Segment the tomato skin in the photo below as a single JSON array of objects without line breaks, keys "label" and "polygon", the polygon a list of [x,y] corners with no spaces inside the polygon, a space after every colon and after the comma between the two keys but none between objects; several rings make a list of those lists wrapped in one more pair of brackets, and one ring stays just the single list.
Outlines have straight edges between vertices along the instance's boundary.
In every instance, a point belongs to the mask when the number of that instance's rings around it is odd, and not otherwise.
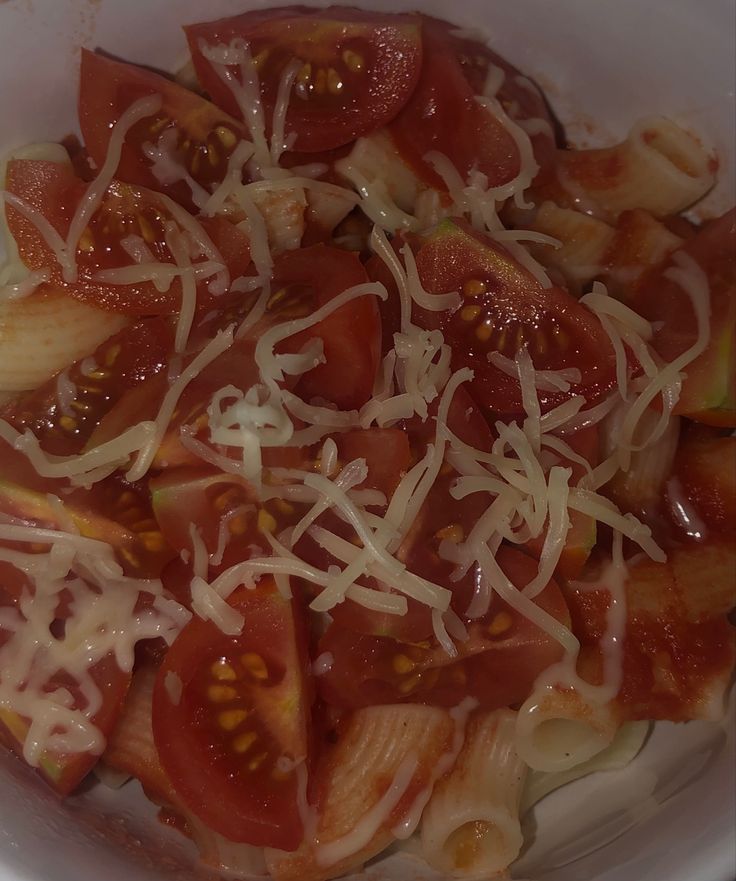
[{"label": "tomato skin", "polygon": [[[98,168],[102,167],[107,153],[111,128],[124,112],[137,100],[155,94],[162,95],[163,105],[158,113],[135,124],[126,137],[116,175],[122,180],[165,193],[190,210],[194,208],[190,187],[183,180],[164,185],[151,171],[151,162],[143,153],[142,144],[155,143],[164,131],[174,131],[177,148],[175,157],[185,165],[187,173],[198,183],[206,188],[220,183],[225,176],[228,158],[236,144],[245,136],[242,124],[205,99],[174,82],[147,69],[119,62],[82,48],[78,113],[83,137],[88,151]],[[218,159],[213,165],[211,157]]]},{"label": "tomato skin", "polygon": [[101,420],[129,390],[142,384],[165,370],[173,348],[173,336],[169,323],[159,317],[139,321],[126,327],[98,347],[91,357],[74,362],[65,373],[78,392],[69,406],[73,415],[63,412],[58,397],[58,378],[54,377],[39,387],[12,400],[0,408],[0,416],[20,432],[30,429],[39,441],[43,450],[54,455],[72,455],[81,451]]},{"label": "tomato skin", "polygon": [[[690,256],[706,273],[710,291],[710,341],[705,351],[685,369],[686,376],[674,412],[706,424],[724,427],[736,427],[736,304],[736,262],[733,255],[736,250],[736,208],[721,217],[706,224],[682,246],[681,251]],[[665,361],[672,361],[695,343],[697,336],[697,324],[689,298],[678,284],[665,275],[672,263],[668,263],[649,273],[633,292],[631,306],[648,320],[657,323],[652,345]]]},{"label": "tomato skin", "polygon": [[430,329],[440,328],[453,349],[452,368],[471,367],[475,376],[468,389],[483,411],[494,418],[515,419],[524,414],[518,380],[505,374],[487,360],[493,350],[513,359],[520,345],[526,345],[536,370],[579,367],[583,381],[572,385],[569,392],[539,392],[540,405],[544,413],[574,395],[584,395],[590,406],[606,395],[615,384],[615,356],[610,341],[595,316],[566,291],[556,286],[546,289],[501,246],[489,237],[473,230],[462,221],[445,220],[428,235],[411,239],[420,279],[428,293],[464,292],[463,305],[456,311],[431,312],[415,306],[411,317],[420,326]]},{"label": "tomato skin", "polygon": [[[498,186],[514,179],[521,169],[521,158],[517,144],[504,125],[475,99],[482,94],[488,63],[501,64],[507,75],[499,97],[503,103],[523,101],[522,112],[528,106],[547,119],[548,115],[542,99],[532,102],[532,94],[517,85],[509,87],[519,72],[478,42],[456,38],[451,33],[452,25],[423,16],[424,61],[418,86],[405,108],[390,126],[392,136],[403,157],[430,186],[446,191],[446,184],[424,158],[429,151],[438,151],[448,157],[465,181],[473,168],[486,175],[490,186]],[[547,136],[540,142],[539,155],[548,166],[553,156],[553,142]],[[470,58],[481,60],[480,67],[474,66]]]},{"label": "tomato skin", "polygon": [[[357,409],[371,398],[381,353],[381,329],[378,307],[375,296],[362,296],[344,305],[316,325],[287,339],[276,350],[280,352],[297,352],[311,339],[322,339],[326,361],[299,378],[295,392],[306,401],[316,397],[324,399],[343,409]],[[288,296],[276,302],[266,315],[266,324],[293,317],[290,310],[302,303],[299,315],[309,315],[350,287],[367,282],[368,276],[356,255],[323,244],[284,253],[275,261],[272,285],[274,292],[285,288]]]},{"label": "tomato skin", "polygon": [[329,150],[349,143],[389,122],[401,109],[416,86],[422,59],[422,45],[419,22],[415,16],[371,13],[352,8],[336,7],[320,10],[303,7],[286,7],[273,10],[256,10],[237,16],[185,27],[194,64],[201,83],[217,103],[235,116],[240,116],[240,110],[231,91],[201,52],[200,39],[209,45],[229,44],[236,38],[249,43],[253,59],[261,59],[258,66],[265,117],[270,122],[283,69],[295,57],[311,66],[303,67],[290,101],[286,119],[286,131],[296,133],[294,149],[307,153]]},{"label": "tomato skin", "polygon": [[[284,759],[296,766],[307,760],[310,695],[308,680],[308,661],[302,614],[297,600],[283,600],[270,578],[259,583],[254,590],[240,589],[228,601],[246,619],[242,635],[228,638],[213,623],[195,619],[187,625],[172,646],[157,675],[153,701],[153,732],[161,764],[184,805],[217,832],[234,841],[295,851],[304,835],[297,805],[297,776],[294,768],[281,767]],[[183,687],[178,702],[173,701],[166,683],[170,673],[179,678]]]},{"label": "tomato skin", "polygon": [[422,15],[424,34],[430,31],[452,51],[461,68],[473,95],[483,95],[490,65],[502,70],[504,77],[495,96],[512,120],[527,119],[544,120],[550,129],[530,136],[535,158],[541,169],[534,181],[539,184],[552,169],[555,156],[555,142],[559,129],[546,101],[540,90],[514,66],[483,42],[464,36],[459,36],[456,27],[451,23],[428,16]]},{"label": "tomato skin", "polygon": [[[475,697],[482,709],[491,710],[521,702],[528,696],[538,675],[562,656],[562,646],[495,596],[488,613],[479,619],[467,622],[469,641],[457,643],[458,659],[451,659],[434,639],[412,644],[388,637],[356,634],[334,624],[329,627],[319,644],[319,651],[330,653],[334,659],[330,669],[318,679],[319,693],[328,704],[347,709],[375,704],[408,702],[453,707],[465,696]],[[524,585],[536,575],[537,564],[523,553],[503,546],[497,556],[500,566],[515,584]],[[567,606],[556,583],[551,582],[534,601],[559,621],[569,624]]]},{"label": "tomato skin", "polygon": [[[142,237],[157,261],[175,263],[165,240],[165,224],[173,220],[173,215],[158,193],[113,180],[79,241],[75,257],[78,269],[77,282],[65,282],[55,255],[35,226],[10,205],[7,209],[8,224],[24,263],[31,269],[49,269],[54,286],[83,302],[115,312],[136,315],[174,314],[181,308],[182,294],[181,280],[175,277],[166,291],[159,291],[150,280],[131,284],[112,284],[98,280],[95,276],[100,270],[131,266],[135,263],[122,247],[122,239],[132,234]],[[6,189],[25,200],[45,217],[65,239],[75,212],[88,186],[75,176],[70,164],[35,160],[14,160],[8,163]],[[229,260],[232,270],[242,274],[250,263],[249,239],[238,228],[221,218],[210,218],[202,224],[216,248],[222,242],[222,257]],[[211,303],[214,297],[209,291],[209,279],[198,285],[197,307],[201,308]]]}]

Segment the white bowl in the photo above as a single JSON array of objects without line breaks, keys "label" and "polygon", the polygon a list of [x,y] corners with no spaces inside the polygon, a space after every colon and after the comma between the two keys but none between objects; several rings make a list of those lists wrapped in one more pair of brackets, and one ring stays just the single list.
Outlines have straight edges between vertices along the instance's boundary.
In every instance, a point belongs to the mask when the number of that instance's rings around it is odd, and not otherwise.
[{"label": "white bowl", "polygon": [[[715,214],[734,202],[734,7],[731,0],[610,0],[508,0],[491,4],[486,0],[361,0],[361,6],[394,10],[417,7],[487,31],[495,48],[540,82],[575,141],[622,137],[637,117],[662,112],[683,122],[716,147],[721,160],[721,182],[704,207]],[[735,726],[733,716],[724,725],[659,725],[641,754],[626,771],[595,775],[554,794],[539,806],[528,833],[532,843],[513,872],[518,877],[557,881],[733,881],[736,871]],[[4,0],[0,7],[0,152],[33,141],[59,139],[75,127],[77,46],[99,47],[127,59],[173,70],[186,56],[180,24],[272,4],[239,0],[23,0]],[[118,793],[99,788],[61,803],[15,760],[0,754],[0,881],[157,881],[208,877],[194,865],[193,847],[155,821],[155,811],[132,786]],[[369,878],[424,881],[436,877],[407,856],[369,868]]]}]

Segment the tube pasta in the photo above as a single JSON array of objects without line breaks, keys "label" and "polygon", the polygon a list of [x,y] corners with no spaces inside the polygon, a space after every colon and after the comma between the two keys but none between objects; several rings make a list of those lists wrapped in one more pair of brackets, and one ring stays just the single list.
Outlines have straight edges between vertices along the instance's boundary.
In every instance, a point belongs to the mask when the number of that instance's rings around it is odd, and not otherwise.
[{"label": "tube pasta", "polygon": [[557,163],[557,183],[551,187],[564,196],[565,200],[606,219],[614,218],[627,209],[642,208],[657,217],[680,213],[706,194],[713,185],[715,178],[710,156],[697,139],[674,122],[662,117],[653,117],[639,121],[631,130],[625,141],[612,147],[593,150],[559,151]]},{"label": "tube pasta", "polygon": [[610,745],[619,727],[619,713],[612,704],[600,705],[587,699],[576,690],[552,687],[535,690],[520,708],[517,719],[518,752],[531,769],[542,771],[557,772],[566,771],[592,758]]},{"label": "tube pasta", "polygon": [[561,242],[561,247],[554,249],[529,243],[529,251],[546,266],[557,268],[574,288],[580,288],[600,275],[605,265],[607,255],[616,235],[615,229],[603,220],[573,209],[562,207],[550,201],[544,201],[540,207],[530,228],[537,232],[552,236]]},{"label": "tube pasta", "polygon": [[427,862],[438,870],[454,877],[473,878],[486,878],[505,869],[518,855],[523,841],[519,820],[519,805],[527,768],[516,751],[516,714],[510,710],[504,709],[476,716],[469,724],[465,744],[451,773],[438,783],[423,815],[421,831],[422,852]]},{"label": "tube pasta", "polygon": [[316,833],[313,841],[307,841],[294,853],[266,849],[267,869],[276,881],[322,881],[345,874],[386,848],[397,837],[392,832],[411,811],[415,801],[432,783],[434,768],[444,755],[452,750],[455,724],[449,713],[437,708],[415,705],[370,706],[355,712],[334,748],[325,758],[328,783],[316,824]]},{"label": "tube pasta", "polygon": [[617,732],[612,743],[594,757],[566,771],[551,773],[532,771],[527,776],[521,799],[520,814],[524,814],[543,798],[559,788],[583,777],[598,771],[618,770],[627,766],[641,750],[647,738],[650,728],[650,723],[642,721],[624,723]]},{"label": "tube pasta", "polygon": [[124,316],[94,308],[78,301],[49,286],[43,286],[38,293],[27,298],[0,303],[0,392],[13,392],[33,389],[73,362],[90,354],[103,342],[123,327],[129,320]]}]

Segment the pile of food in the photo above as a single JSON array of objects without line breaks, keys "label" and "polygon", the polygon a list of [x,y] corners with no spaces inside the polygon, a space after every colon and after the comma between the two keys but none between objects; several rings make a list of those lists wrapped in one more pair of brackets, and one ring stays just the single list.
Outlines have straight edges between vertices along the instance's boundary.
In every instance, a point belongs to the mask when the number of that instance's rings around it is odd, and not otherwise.
[{"label": "pile of food", "polygon": [[429,865],[453,877],[486,878],[506,870],[523,848],[520,816],[549,791],[594,770],[622,767],[639,752],[651,720],[721,719],[734,665],[736,530],[735,214],[696,225],[681,214],[711,190],[718,162],[695,136],[664,116],[636,122],[624,142],[602,149],[572,150],[537,86],[487,46],[482,36],[425,16],[287,7],[185,27],[193,62],[174,79],[82,49],[78,139],[17,149],[0,167],[8,255],[0,283],[0,739],[64,796],[94,770],[103,781],[137,779],[162,813],[195,841],[206,864],[236,876],[268,874],[278,881],[320,881],[353,871],[398,841],[412,838]]}]

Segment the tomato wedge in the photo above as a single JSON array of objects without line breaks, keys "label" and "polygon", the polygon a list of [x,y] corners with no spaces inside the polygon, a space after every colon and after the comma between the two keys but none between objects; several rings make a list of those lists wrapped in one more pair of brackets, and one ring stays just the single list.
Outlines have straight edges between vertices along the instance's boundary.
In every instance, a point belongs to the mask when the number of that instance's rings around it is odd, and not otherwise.
[{"label": "tomato wedge", "polygon": [[164,192],[189,209],[193,208],[191,187],[181,178],[172,181],[158,177],[152,172],[152,161],[146,154],[146,147],[165,145],[171,158],[194,182],[210,192],[225,178],[229,157],[244,135],[242,124],[205,99],[174,82],[147,69],[116,61],[83,48],[81,55],[79,105],[78,109],[81,130],[89,154],[99,169],[106,158],[112,127],[135,101],[154,94],[162,95],[162,107],[156,115],[142,120],[132,126],[125,138],[117,175],[123,181]]},{"label": "tomato wedge", "polygon": [[[707,424],[726,427],[736,427],[736,262],[736,208],[718,219],[707,224],[680,249],[695,261],[706,273],[710,295],[710,338],[706,350],[686,368],[682,391],[674,412]],[[665,273],[675,264],[669,262],[649,273],[633,293],[631,306],[644,317],[655,323],[656,330],[651,344],[666,362],[672,361],[694,344],[697,338],[697,324],[691,303],[685,291]]]},{"label": "tomato wedge", "polygon": [[[166,225],[172,223],[181,234],[182,229],[158,193],[114,180],[108,188],[99,207],[80,237],[75,257],[78,268],[78,281],[71,283],[65,282],[58,262],[46,239],[32,222],[10,205],[6,209],[9,227],[18,247],[21,258],[30,269],[50,271],[52,283],[75,298],[112,311],[139,315],[176,313],[182,303],[182,284],[177,276],[166,290],[159,290],[151,280],[128,284],[115,284],[97,277],[99,271],[122,267],[134,267],[136,262],[124,247],[124,240],[149,250],[153,261],[176,264],[166,240]],[[13,194],[25,200],[49,222],[64,239],[68,233],[71,221],[88,185],[75,176],[70,164],[33,160],[13,160],[8,165],[6,188]],[[247,236],[223,218],[202,218],[201,224],[217,248],[222,243],[221,257],[228,262],[232,277],[243,275],[250,263],[249,242]],[[198,306],[212,302],[213,296],[209,291],[211,277],[198,284]],[[191,262],[195,266],[207,259],[201,256]]]},{"label": "tomato wedge", "polygon": [[[452,368],[471,367],[475,379],[468,385],[473,398],[483,410],[505,418],[518,417],[524,413],[518,380],[505,374],[487,359],[495,351],[513,359],[519,349],[526,345],[536,370],[580,369],[581,382],[571,384],[570,392],[539,392],[542,410],[547,411],[573,395],[583,395],[591,405],[603,397],[615,384],[615,356],[609,340],[595,316],[564,290],[555,286],[546,289],[499,244],[460,221],[447,219],[425,236],[412,236],[411,241],[421,281],[428,293],[462,292],[464,303],[456,310],[432,312],[415,307],[412,316],[415,323],[427,329],[440,328],[453,351]],[[373,276],[395,290],[385,271],[375,260],[369,265]]]},{"label": "tomato wedge", "polygon": [[297,769],[308,759],[310,693],[304,624],[297,600],[282,599],[271,579],[263,579],[254,590],[238,589],[229,602],[246,620],[241,636],[226,637],[213,623],[194,618],[183,630],[167,654],[156,678],[153,707],[153,735],[163,768],[184,805],[209,826],[231,840],[295,851],[304,835],[297,804]]},{"label": "tomato wedge", "polygon": [[[409,98],[418,80],[422,57],[421,25],[415,16],[382,14],[342,7],[315,10],[302,7],[286,7],[278,10],[257,10],[234,17],[185,27],[194,64],[201,83],[220,107],[237,116],[242,114],[232,91],[204,55],[201,46],[230,45],[234,39],[245,41],[249,46],[260,79],[261,93],[267,120],[271,119],[284,70],[295,59],[301,63],[286,113],[286,132],[295,134],[294,149],[304,152],[317,152],[338,147],[374,130],[393,119]],[[229,70],[239,77],[236,67]]]},{"label": "tomato wedge", "polygon": [[[75,362],[64,372],[63,377],[54,377],[35,390],[13,399],[0,409],[0,416],[20,432],[30,429],[46,452],[56,455],[72,455],[81,451],[102,419],[130,389],[161,373],[167,366],[173,347],[173,336],[169,325],[162,317],[141,320],[123,329],[98,347],[90,357]],[[70,396],[61,392],[68,387]]]},{"label": "tomato wedge", "polygon": [[[362,296],[346,304],[309,329],[288,338],[276,349],[280,352],[298,352],[309,340],[317,338],[322,340],[326,363],[319,365],[301,377],[296,386],[296,392],[305,400],[320,398],[335,404],[342,409],[358,408],[371,398],[381,351],[381,325],[376,297]],[[276,260],[273,271],[272,294],[265,320],[269,324],[308,316],[350,287],[367,282],[368,276],[357,256],[346,251],[324,245],[314,246],[284,253]]]},{"label": "tomato wedge", "polygon": [[393,138],[403,157],[430,186],[440,190],[446,190],[446,184],[425,159],[427,153],[437,151],[447,156],[465,181],[473,168],[487,175],[489,186],[497,186],[513,180],[521,170],[521,157],[515,140],[503,124],[475,99],[479,93],[477,76],[468,77],[460,59],[470,51],[476,56],[476,49],[466,50],[463,42],[448,35],[448,26],[426,17],[423,21],[424,60],[418,85],[407,105],[390,126]]},{"label": "tomato wedge", "polygon": [[[329,653],[333,659],[331,666],[318,680],[319,693],[326,702],[337,707],[354,708],[376,704],[407,702],[453,707],[468,695],[475,698],[483,709],[491,710],[521,702],[528,696],[538,675],[562,656],[562,647],[548,634],[495,596],[486,615],[468,624],[469,640],[457,643],[458,659],[450,658],[434,638],[412,643],[381,636],[359,635],[333,623],[318,644],[320,651]],[[536,575],[537,565],[529,556],[504,546],[497,554],[499,565],[515,585],[524,586]],[[566,604],[555,581],[550,583],[534,602],[558,620],[570,624]]]}]

